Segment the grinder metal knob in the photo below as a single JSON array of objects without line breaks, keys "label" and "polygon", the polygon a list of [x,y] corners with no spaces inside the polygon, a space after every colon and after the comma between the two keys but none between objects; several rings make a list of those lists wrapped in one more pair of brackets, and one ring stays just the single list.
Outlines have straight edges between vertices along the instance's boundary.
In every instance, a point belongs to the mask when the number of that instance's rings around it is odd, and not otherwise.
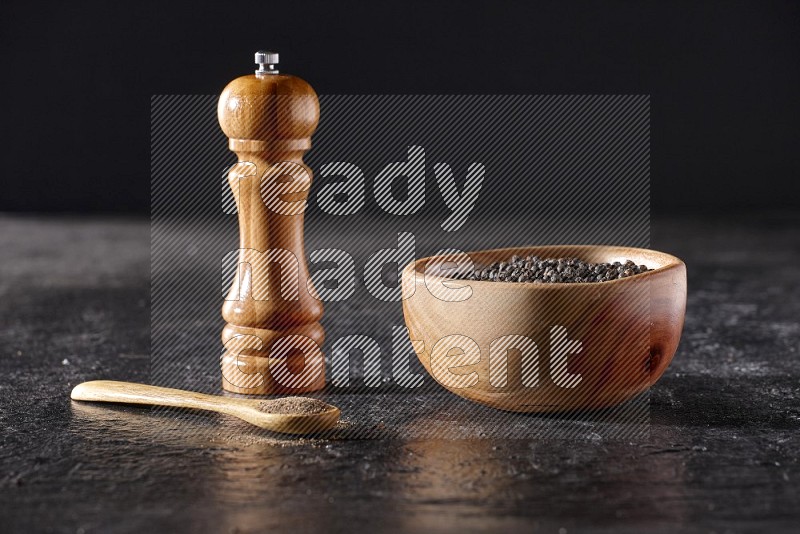
[{"label": "grinder metal knob", "polygon": [[268,51],[259,51],[255,53],[255,62],[258,66],[255,72],[257,76],[280,73],[276,68],[276,66],[279,62],[279,53]]}]

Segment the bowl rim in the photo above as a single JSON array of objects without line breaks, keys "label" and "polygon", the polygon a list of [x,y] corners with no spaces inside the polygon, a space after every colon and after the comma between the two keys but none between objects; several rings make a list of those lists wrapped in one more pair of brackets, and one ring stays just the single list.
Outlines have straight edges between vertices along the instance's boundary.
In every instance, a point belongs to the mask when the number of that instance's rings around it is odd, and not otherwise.
[{"label": "bowl rim", "polygon": [[407,265],[403,272],[410,270],[415,274],[415,283],[425,284],[425,278],[439,282],[467,282],[471,286],[476,283],[477,287],[516,290],[551,290],[582,287],[608,287],[613,284],[619,284],[637,280],[641,281],[671,270],[685,267],[685,263],[676,256],[652,249],[614,245],[556,244],[558,245],[527,245],[470,251],[464,253],[471,257],[474,254],[499,253],[517,251],[524,249],[583,249],[587,250],[598,249],[614,249],[634,251],[638,253],[646,253],[658,256],[664,260],[664,264],[639,274],[609,281],[597,282],[549,282],[545,283],[527,282],[511,282],[505,283],[486,280],[471,280],[452,278],[431,273],[426,275],[421,267],[429,261],[442,255],[435,255],[415,260]]}]

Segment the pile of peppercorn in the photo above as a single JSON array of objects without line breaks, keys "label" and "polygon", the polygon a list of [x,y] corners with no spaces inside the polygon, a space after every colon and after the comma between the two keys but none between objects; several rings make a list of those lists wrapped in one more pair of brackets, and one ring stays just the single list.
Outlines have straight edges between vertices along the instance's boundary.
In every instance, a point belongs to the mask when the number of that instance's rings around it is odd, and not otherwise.
[{"label": "pile of peppercorn", "polygon": [[515,254],[509,261],[496,262],[466,275],[462,279],[473,280],[508,282],[556,283],[573,283],[604,282],[628,277],[648,271],[646,265],[637,265],[632,261],[608,263],[592,263],[583,261],[577,258],[544,259],[534,256],[521,257]]}]

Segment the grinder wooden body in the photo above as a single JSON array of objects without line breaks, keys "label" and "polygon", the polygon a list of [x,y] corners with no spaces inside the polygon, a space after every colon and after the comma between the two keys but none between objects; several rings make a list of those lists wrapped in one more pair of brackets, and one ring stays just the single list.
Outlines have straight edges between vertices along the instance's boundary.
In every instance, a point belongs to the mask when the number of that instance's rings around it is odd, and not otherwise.
[{"label": "grinder wooden body", "polygon": [[240,237],[237,268],[231,289],[222,308],[222,315],[226,322],[222,335],[225,352],[222,358],[223,388],[236,393],[264,394],[315,391],[325,385],[324,358],[320,349],[325,334],[319,322],[323,312],[322,302],[317,299],[309,279],[303,239],[304,211],[312,172],[303,162],[303,155],[311,146],[310,138],[319,121],[319,102],[313,88],[301,78],[269,72],[235,78],[222,92],[218,106],[218,118],[222,129],[229,138],[229,147],[238,157],[239,162],[229,171],[228,180],[237,204]]}]

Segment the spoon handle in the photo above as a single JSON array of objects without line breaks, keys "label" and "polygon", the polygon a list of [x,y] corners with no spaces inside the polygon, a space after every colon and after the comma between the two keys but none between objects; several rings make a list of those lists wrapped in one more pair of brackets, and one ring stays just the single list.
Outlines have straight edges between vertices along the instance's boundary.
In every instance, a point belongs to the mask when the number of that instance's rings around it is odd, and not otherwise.
[{"label": "spoon handle", "polygon": [[220,410],[231,404],[235,403],[235,399],[226,399],[200,393],[135,383],[116,381],[99,380],[85,382],[78,385],[70,392],[73,400],[153,405],[211,410]]}]

